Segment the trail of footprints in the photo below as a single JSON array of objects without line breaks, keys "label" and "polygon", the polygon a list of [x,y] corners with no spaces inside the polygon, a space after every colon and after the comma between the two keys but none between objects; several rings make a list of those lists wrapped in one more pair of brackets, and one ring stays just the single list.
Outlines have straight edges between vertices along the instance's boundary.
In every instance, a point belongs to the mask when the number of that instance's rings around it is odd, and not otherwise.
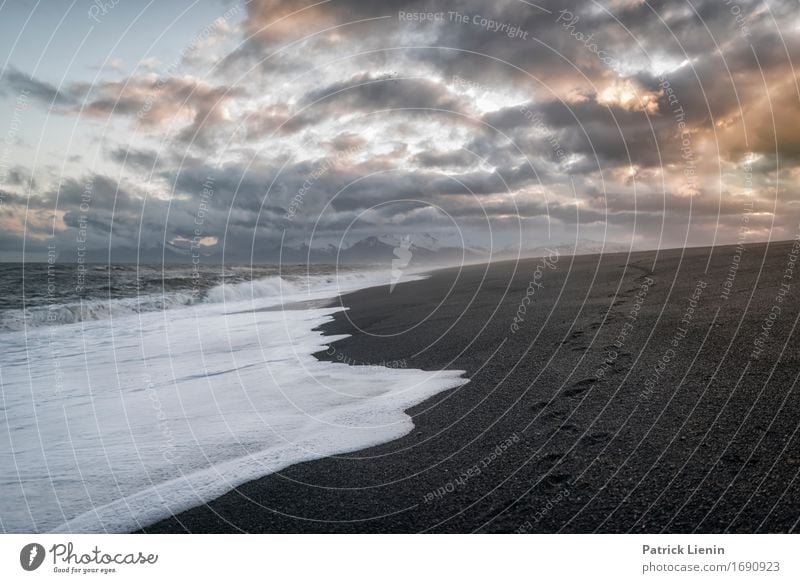
[{"label": "trail of footprints", "polygon": [[[554,431],[544,433],[547,438],[555,438],[578,435],[583,431],[576,424],[564,421],[598,380],[595,376],[590,376],[573,383],[550,400],[542,400],[533,404],[531,408],[533,414],[546,425],[558,424]],[[645,278],[652,276],[652,270],[632,264],[628,266],[640,270],[643,274],[633,279],[636,285],[619,294],[607,294],[613,300],[599,316],[605,315],[605,321],[601,320],[590,322],[587,330],[574,330],[561,344],[576,352],[584,352],[590,348],[586,340],[590,341],[602,326],[612,326],[623,318],[623,311],[616,308],[626,305],[634,293],[638,292]],[[542,486],[547,489],[560,486],[569,481],[570,476],[565,473],[551,473],[554,468],[566,460],[567,451],[556,451],[540,456],[536,461],[548,475],[542,482]],[[628,370],[627,363],[621,362],[630,360],[632,354],[610,344],[602,347],[604,356],[613,350],[618,355],[607,367],[604,380]],[[580,446],[599,447],[608,442],[614,436],[610,431],[597,430],[580,437]]]}]

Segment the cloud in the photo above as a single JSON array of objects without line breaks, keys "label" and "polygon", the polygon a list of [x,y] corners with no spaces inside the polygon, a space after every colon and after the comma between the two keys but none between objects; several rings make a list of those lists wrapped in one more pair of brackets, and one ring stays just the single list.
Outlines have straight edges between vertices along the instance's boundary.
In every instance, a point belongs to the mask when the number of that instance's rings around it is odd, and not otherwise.
[{"label": "cloud", "polygon": [[[522,2],[355,1],[315,2],[252,0],[242,23],[228,22],[223,37],[241,41],[202,77],[188,58],[168,75],[143,74],[90,84],[72,80],[60,89],[10,68],[0,80],[0,92],[11,97],[24,89],[39,103],[65,114],[107,118],[118,128],[138,130],[130,145],[117,138],[104,159],[124,166],[119,181],[86,171],[62,181],[58,203],[58,228],[75,229],[83,182],[90,173],[97,188],[91,215],[95,231],[126,245],[190,237],[199,195],[210,176],[215,188],[203,234],[245,254],[254,241],[306,240],[312,227],[333,241],[356,220],[361,228],[430,227],[442,220],[402,206],[406,198],[441,207],[469,233],[485,222],[513,230],[515,221],[553,221],[566,233],[585,225],[662,245],[661,232],[672,242],[736,235],[744,200],[752,200],[760,213],[751,223],[760,234],[774,219],[776,236],[791,235],[791,219],[800,204],[800,125],[796,122],[800,92],[794,65],[800,55],[795,2],[739,0],[734,14],[729,3],[711,0],[682,4],[623,0],[601,3],[542,0],[543,10]],[[44,213],[55,205],[55,188],[36,175],[33,207]],[[24,175],[8,184],[10,212],[16,212]],[[400,13],[439,12],[445,16],[429,22],[398,17]],[[132,174],[154,171],[151,185],[136,184]],[[512,39],[498,28],[502,24],[526,33]],[[89,141],[99,138],[89,124],[81,122]],[[291,221],[285,218],[293,200],[301,201]],[[532,228],[525,236],[543,237]]]},{"label": "cloud", "polygon": [[314,90],[303,97],[302,102],[308,105],[315,105],[320,102],[329,107],[333,106],[346,111],[360,110],[373,111],[378,109],[401,108],[420,108],[443,109],[450,111],[463,111],[464,107],[459,98],[451,93],[447,86],[425,79],[400,79],[393,77],[380,77],[367,73],[360,73],[347,80]]},{"label": "cloud", "polygon": [[476,160],[475,156],[466,150],[437,151],[426,151],[416,154],[413,159],[414,164],[424,167],[432,167],[445,169],[448,168],[464,168],[469,167],[475,164]]},{"label": "cloud", "polygon": [[148,149],[139,149],[118,147],[112,150],[108,153],[109,157],[114,161],[120,164],[139,170],[146,172],[151,172],[156,170],[160,167],[159,154],[157,151]]},{"label": "cloud", "polygon": [[[121,81],[102,82],[87,88],[87,99],[80,109],[84,115],[105,117],[112,115],[128,117],[145,127],[159,129],[180,127],[177,136],[179,140],[207,145],[213,136],[213,129],[229,119],[226,107],[229,102],[244,95],[244,89],[225,86],[214,86],[204,81],[189,76],[181,77],[160,78],[154,75],[131,77]],[[190,120],[187,125],[180,126],[185,120]]]},{"label": "cloud", "polygon": [[358,150],[365,148],[368,144],[367,140],[355,133],[345,131],[337,135],[327,142],[323,144],[335,152],[342,152]]},{"label": "cloud", "polygon": [[68,90],[64,91],[49,83],[37,79],[9,65],[0,78],[0,95],[17,97],[23,95],[32,98],[40,103],[49,107],[54,106],[65,106],[74,105],[79,98]]}]

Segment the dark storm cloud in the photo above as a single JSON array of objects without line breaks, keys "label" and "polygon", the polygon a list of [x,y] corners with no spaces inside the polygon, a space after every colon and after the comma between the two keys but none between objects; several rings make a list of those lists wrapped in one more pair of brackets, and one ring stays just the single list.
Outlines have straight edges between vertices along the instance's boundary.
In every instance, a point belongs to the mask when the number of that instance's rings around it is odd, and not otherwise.
[{"label": "dark storm cloud", "polygon": [[127,166],[146,172],[156,171],[159,166],[159,154],[156,150],[127,148],[118,147],[109,152],[109,157],[117,163]]},{"label": "dark storm cloud", "polygon": [[600,168],[634,164],[648,167],[661,165],[680,158],[681,152],[673,148],[658,148],[657,143],[664,145],[670,143],[670,137],[675,131],[674,121],[669,117],[651,115],[643,111],[628,111],[619,108],[600,105],[593,99],[576,103],[567,103],[560,101],[548,101],[526,104],[489,113],[484,118],[487,123],[510,134],[515,145],[525,154],[535,159],[547,159],[558,161],[572,155],[582,155],[588,162],[585,171],[594,171]]},{"label": "dark storm cloud", "polygon": [[462,112],[466,111],[465,104],[456,96],[451,93],[446,85],[423,79],[384,77],[376,77],[368,73],[362,73],[349,79],[311,92],[302,98],[302,103],[310,107],[319,107],[344,113],[359,110],[370,112],[386,109],[438,109],[447,111]]},{"label": "dark storm cloud", "polygon": [[65,211],[76,210],[83,206],[86,210],[93,209],[110,210],[115,207],[120,210],[130,209],[140,204],[138,198],[112,178],[102,175],[91,173],[79,178],[64,178],[59,188],[46,191],[42,193],[23,194],[10,191],[0,191],[0,197],[5,204],[42,210],[49,210],[53,212],[61,210]]},{"label": "dark storm cloud", "polygon": [[318,123],[319,117],[314,112],[306,111],[294,112],[287,104],[273,104],[246,113],[242,121],[246,130],[247,138],[255,141],[270,135],[293,134]]},{"label": "dark storm cloud", "polygon": [[69,92],[60,90],[52,84],[38,80],[31,76],[9,65],[0,78],[0,94],[7,96],[16,96],[23,94],[34,99],[44,105],[49,106],[61,106],[72,105],[77,102],[77,97]]},{"label": "dark storm cloud", "polygon": [[[114,116],[157,139],[169,130],[181,144],[196,143],[202,152],[183,158],[177,144],[122,146],[108,152],[108,158],[137,172],[155,170],[154,195],[144,199],[129,177],[120,184],[103,174],[63,181],[60,191],[44,187],[30,199],[32,208],[43,213],[57,205],[69,230],[77,228],[84,182],[90,177],[95,190],[90,217],[93,232],[127,246],[191,236],[202,191],[211,177],[214,195],[203,225],[204,235],[226,238],[231,249],[247,251],[254,240],[276,242],[282,235],[300,241],[315,222],[321,232],[335,236],[366,214],[376,230],[385,225],[431,225],[442,219],[405,210],[397,201],[412,199],[440,207],[456,220],[471,224],[549,218],[564,225],[597,224],[648,230],[645,239],[666,231],[678,243],[689,221],[707,231],[735,232],[742,213],[743,190],[762,213],[750,223],[764,229],[772,219],[784,235],[800,206],[800,192],[794,185],[800,160],[800,102],[794,64],[800,56],[795,1],[736,0],[565,2],[542,0],[543,11],[524,2],[345,0],[323,2],[252,0],[236,47],[220,57],[221,68],[208,78],[139,76],[91,85],[72,83],[62,90],[9,68],[0,81],[4,96],[28,91],[38,102],[91,116]],[[230,138],[232,144],[224,163],[213,163],[202,157]],[[444,12],[444,17],[430,23],[404,18],[399,13]],[[518,39],[481,24],[485,18],[520,30]],[[687,154],[699,183],[686,194]],[[18,191],[3,199],[10,208],[21,208],[27,202]],[[424,114],[431,109],[454,112],[441,115]],[[449,10],[466,18],[450,19]],[[286,219],[294,200],[297,211]],[[742,159],[756,156],[745,168]],[[8,186],[23,186],[23,177]]]},{"label": "dark storm cloud", "polygon": [[464,168],[469,167],[475,164],[476,160],[475,156],[466,150],[462,149],[461,150],[441,151],[428,151],[422,152],[414,156],[413,162],[422,167],[449,168]]},{"label": "dark storm cloud", "polygon": [[[126,118],[147,128],[159,128],[179,124],[176,133],[179,140],[206,146],[212,142],[214,130],[226,120],[225,108],[228,102],[245,95],[243,88],[212,84],[192,78],[142,76],[129,78],[119,81],[105,81],[92,84],[74,83],[62,90],[9,67],[0,80],[0,95],[23,95],[34,98],[45,106],[61,106],[57,111],[98,117],[119,116]],[[181,116],[188,116],[193,120],[187,125],[181,125]]]},{"label": "dark storm cloud", "polygon": [[24,189],[37,189],[38,185],[37,181],[33,177],[31,172],[29,169],[19,165],[17,165],[8,169],[8,170],[4,178],[4,183],[11,186],[18,186]]}]

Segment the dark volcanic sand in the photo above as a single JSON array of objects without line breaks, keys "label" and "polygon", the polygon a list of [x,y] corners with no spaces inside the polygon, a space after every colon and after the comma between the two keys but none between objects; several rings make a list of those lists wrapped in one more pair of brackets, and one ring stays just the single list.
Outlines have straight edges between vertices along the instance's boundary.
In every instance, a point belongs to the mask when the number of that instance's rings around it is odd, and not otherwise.
[{"label": "dark volcanic sand", "polygon": [[[472,381],[409,410],[416,428],[402,439],[354,453],[300,464],[246,484],[216,500],[149,527],[146,532],[512,532],[521,529],[531,532],[763,532],[796,530],[800,511],[800,392],[796,386],[800,346],[795,328],[798,316],[797,290],[776,301],[792,244],[750,245],[744,250],[729,300],[720,295],[735,259],[736,247],[726,247],[560,258],[555,269],[545,269],[518,333],[509,333],[514,316],[541,259],[435,272],[428,280],[360,291],[340,298],[351,309],[323,328],[326,333],[353,335],[334,344],[335,354],[318,357],[364,363],[403,361],[409,368],[466,370]],[[760,359],[751,359],[754,343],[774,306],[780,308]],[[706,282],[689,327],[681,323],[699,280]],[[634,322],[629,316],[648,274],[653,280]],[[488,462],[497,444],[511,444]],[[622,348],[613,346],[623,329]],[[686,335],[672,343],[681,327]],[[653,371],[662,362],[660,378]]]}]

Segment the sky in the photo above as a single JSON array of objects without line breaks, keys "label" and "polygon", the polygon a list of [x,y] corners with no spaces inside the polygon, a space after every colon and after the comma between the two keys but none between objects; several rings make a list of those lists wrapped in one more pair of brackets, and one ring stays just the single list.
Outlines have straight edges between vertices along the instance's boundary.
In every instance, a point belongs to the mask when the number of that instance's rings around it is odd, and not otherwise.
[{"label": "sky", "polygon": [[646,249],[792,239],[800,233],[800,86],[794,66],[800,56],[800,6],[796,0],[549,1],[331,1],[233,0],[134,2],[129,0],[17,1],[0,2],[0,261],[33,261],[72,256],[79,250],[202,250],[204,256],[246,261],[285,247],[341,247],[370,236],[391,236],[492,252],[592,240],[617,248]]}]

